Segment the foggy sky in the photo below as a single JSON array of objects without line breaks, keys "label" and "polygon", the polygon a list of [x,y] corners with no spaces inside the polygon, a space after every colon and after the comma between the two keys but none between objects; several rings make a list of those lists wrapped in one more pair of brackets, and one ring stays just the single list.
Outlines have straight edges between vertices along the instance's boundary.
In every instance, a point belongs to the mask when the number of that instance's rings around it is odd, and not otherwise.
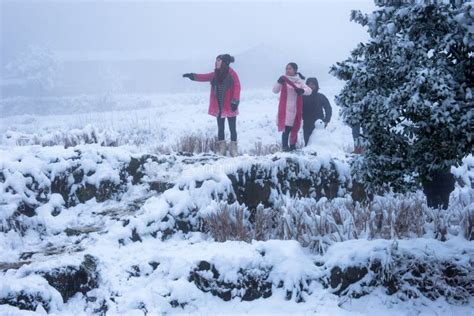
[{"label": "foggy sky", "polygon": [[349,21],[350,9],[360,9],[367,12],[373,8],[372,0],[337,1],[195,1],[11,1],[1,0],[1,55],[3,65],[29,45],[47,46],[56,52],[64,59],[89,58],[106,58],[125,59],[129,58],[188,59],[210,56],[211,60],[221,52],[238,53],[251,47],[260,45],[274,47],[288,53],[290,60],[302,56],[309,56],[329,64],[344,58],[357,43],[367,38],[366,32],[361,26]]}]

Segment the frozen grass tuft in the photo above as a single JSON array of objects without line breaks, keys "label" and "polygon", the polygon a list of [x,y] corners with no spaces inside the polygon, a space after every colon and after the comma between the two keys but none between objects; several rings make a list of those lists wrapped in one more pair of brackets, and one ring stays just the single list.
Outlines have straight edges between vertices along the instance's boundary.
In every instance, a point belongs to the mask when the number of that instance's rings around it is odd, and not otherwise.
[{"label": "frozen grass tuft", "polygon": [[246,206],[236,203],[229,205],[223,201],[218,205],[214,213],[204,218],[204,222],[210,235],[217,241],[238,240],[244,241],[277,239],[286,240],[297,240],[305,247],[309,248],[318,253],[324,253],[329,246],[334,243],[354,239],[406,239],[424,236],[437,238],[443,240],[450,236],[460,235],[472,240],[473,230],[474,212],[470,204],[455,203],[446,210],[439,210],[428,208],[424,196],[420,193],[400,195],[378,196],[371,202],[363,204],[353,201],[350,197],[330,200],[324,198],[318,201],[309,198],[297,199],[282,197],[273,208],[264,208],[261,204],[254,210],[249,210]]}]

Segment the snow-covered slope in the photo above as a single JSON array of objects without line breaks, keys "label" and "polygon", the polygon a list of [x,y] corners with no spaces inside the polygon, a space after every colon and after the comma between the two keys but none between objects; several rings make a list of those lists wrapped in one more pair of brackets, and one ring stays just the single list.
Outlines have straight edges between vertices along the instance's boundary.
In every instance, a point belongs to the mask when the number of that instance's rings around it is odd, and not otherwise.
[{"label": "snow-covered slope", "polygon": [[[350,129],[343,125],[336,114],[327,129],[316,131],[314,145],[294,153],[276,153],[279,136],[275,128],[276,96],[262,90],[244,93],[238,126],[241,156],[234,158],[217,156],[211,153],[186,153],[183,139],[193,134],[201,141],[214,136],[215,120],[207,115],[207,95],[131,96],[114,97],[121,110],[72,115],[67,109],[60,115],[39,116],[27,114],[1,118],[0,182],[0,314],[54,313],[59,314],[247,314],[385,315],[440,314],[447,315],[470,315],[474,307],[474,253],[470,236],[472,227],[474,166],[472,157],[465,158],[463,166],[452,170],[458,180],[447,211],[427,209],[422,193],[379,196],[368,202],[352,181],[348,164],[352,147]],[[135,98],[147,106],[123,102]],[[438,241],[442,234],[448,241]]]}]

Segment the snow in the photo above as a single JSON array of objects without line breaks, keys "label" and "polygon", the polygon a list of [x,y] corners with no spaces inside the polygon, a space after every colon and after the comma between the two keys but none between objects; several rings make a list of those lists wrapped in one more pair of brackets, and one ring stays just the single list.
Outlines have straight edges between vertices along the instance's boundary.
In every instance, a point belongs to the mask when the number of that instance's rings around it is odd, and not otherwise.
[{"label": "snow", "polygon": [[[323,255],[317,254],[294,240],[242,241],[217,242],[207,233],[192,231],[187,233],[177,232],[164,238],[165,231],[173,228],[175,218],[197,215],[196,221],[216,212],[221,204],[211,196],[231,192],[232,185],[227,175],[250,170],[256,163],[272,178],[284,167],[288,158],[298,164],[302,176],[334,165],[341,183],[350,182],[351,174],[348,163],[353,144],[350,128],[344,125],[332,100],[339,87],[328,87],[326,91],[334,110],[333,117],[327,128],[315,128],[308,147],[294,153],[254,156],[256,143],[267,145],[278,144],[280,137],[274,124],[278,98],[269,91],[244,91],[241,113],[238,119],[239,145],[242,155],[237,158],[219,158],[207,153],[190,157],[173,154],[160,156],[158,148],[174,149],[180,138],[192,134],[214,137],[216,121],[207,115],[208,94],[192,94],[156,96],[115,96],[122,111],[70,114],[67,109],[61,114],[40,116],[27,114],[0,118],[0,169],[5,179],[0,182],[0,221],[8,219],[16,210],[20,202],[25,201],[35,204],[37,216],[21,218],[26,230],[22,232],[0,230],[0,263],[30,262],[19,268],[0,272],[0,298],[22,291],[37,293],[50,304],[50,312],[61,314],[92,314],[101,301],[107,302],[111,314],[143,315],[145,307],[148,314],[169,314],[348,315],[398,315],[425,314],[472,315],[473,302],[462,306],[451,305],[442,298],[434,302],[421,299],[402,301],[378,289],[360,299],[346,299],[337,296],[314,280],[325,276],[326,269],[336,265],[341,267],[361,264],[376,258],[389,265],[390,253],[395,248],[404,253],[420,256],[424,253],[435,253],[439,258],[448,260],[455,257],[467,265],[474,256],[471,242],[458,235],[450,235],[445,243],[430,237],[430,230],[421,238],[395,240],[363,239],[332,242]],[[49,188],[54,177],[79,166],[85,175],[82,183],[98,186],[105,181],[120,184],[119,168],[144,153],[158,154],[144,165],[144,182],[162,181],[172,186],[162,193],[149,193],[146,183],[132,186],[129,179],[126,192],[116,199],[99,202],[94,199],[67,208],[62,195],[44,192],[44,202],[38,202],[31,187],[34,178],[38,188]],[[199,290],[188,277],[201,261],[210,262],[219,272],[219,282],[237,282],[241,269],[259,273],[268,272],[273,294],[269,298],[243,301],[238,297],[226,302],[210,293]],[[86,254],[98,258],[99,287],[90,291],[86,296],[78,294],[66,302],[38,273],[66,266],[80,266]],[[457,187],[451,198],[472,206],[474,161],[471,155],[463,160],[463,165],[451,171],[467,185]],[[344,221],[348,197],[330,203],[322,198],[318,203],[323,209],[320,218],[335,208],[339,209]],[[289,196],[282,198],[285,210],[310,205],[309,199],[291,200]],[[0,305],[0,314],[13,315],[31,313],[8,305]],[[66,235],[65,228],[95,228],[80,236]],[[141,108],[129,100],[146,101],[148,108]],[[142,241],[130,241],[134,229]],[[36,311],[43,314],[47,308],[39,305]],[[64,149],[65,138],[72,146]],[[26,253],[32,253],[27,259],[19,258]],[[74,183],[74,177],[68,177],[68,184]],[[184,303],[173,308],[172,302]],[[297,302],[298,294],[305,302]],[[88,143],[94,136],[98,141]],[[287,300],[288,291],[293,297]],[[96,304],[89,298],[96,298]]]},{"label": "snow", "polygon": [[334,122],[330,122],[325,129],[322,122],[315,121],[315,128],[311,135],[308,143],[308,147],[304,148],[304,151],[309,152],[316,152],[320,157],[345,159],[347,155],[347,150],[352,147],[352,134],[350,129],[339,121]]},{"label": "snow", "polygon": [[[63,305],[62,298],[59,292],[49,286],[49,285],[45,279],[37,275],[31,275],[21,278],[16,278],[7,274],[2,276],[2,282],[0,285],[0,297],[5,297],[12,293],[18,292],[22,291],[23,293],[31,295],[35,295],[39,294],[50,306],[50,311],[54,313],[54,312],[58,312],[58,308]],[[2,307],[0,304],[0,312]]]},{"label": "snow", "polygon": [[[314,265],[312,257],[296,241],[275,241],[246,243],[242,242],[215,243],[207,241],[200,236],[194,235],[188,240],[177,238],[164,242],[149,239],[123,247],[109,241],[109,237],[99,241],[88,250],[90,254],[101,257],[100,270],[104,279],[109,280],[106,286],[115,293],[116,309],[112,313],[132,313],[144,303],[149,313],[196,313],[225,314],[229,313],[272,314],[299,314],[313,313],[320,315],[352,315],[356,313],[368,315],[374,312],[391,315],[407,315],[413,313],[438,313],[449,310],[454,315],[459,314],[470,315],[469,307],[448,305],[440,300],[428,306],[415,302],[400,302],[381,292],[357,300],[353,299],[339,305],[339,299],[326,290],[315,284],[310,285],[312,294],[307,294],[306,303],[297,303],[293,300],[288,301],[284,299],[286,291],[298,287],[300,282],[310,276],[314,277],[323,273],[323,268]],[[233,302],[225,303],[218,298],[201,292],[191,283],[186,280],[187,275],[201,259],[214,263],[223,281],[235,281],[237,269],[257,267],[273,267],[270,278],[276,286],[281,280],[285,283],[282,289],[274,289],[274,293],[269,299],[260,299],[250,302]],[[329,259],[325,265],[336,264],[343,266],[358,260],[363,261],[373,257],[374,253],[381,256],[392,246],[393,241],[354,241],[335,244],[324,257]],[[84,304],[82,301],[63,304],[61,298],[40,278],[33,275],[26,278],[19,278],[13,273],[1,276],[5,283],[1,286],[4,291],[10,292],[13,286],[24,289],[27,281],[29,290],[41,292],[45,298],[51,298],[58,311],[72,311]],[[445,244],[439,241],[419,239],[412,245],[413,241],[398,241],[399,248],[415,253],[419,251],[433,251],[447,257],[457,254],[459,249],[469,250],[469,242],[458,240]],[[125,278],[131,266],[138,264],[141,271],[141,276]],[[188,303],[182,309],[173,309],[169,304],[170,299]],[[154,272],[148,264],[151,260],[161,263]],[[100,290],[94,290],[96,295],[101,296]]]},{"label": "snow", "polygon": [[461,238],[453,238],[443,243],[431,238],[418,238],[407,240],[351,240],[337,243],[329,248],[323,259],[326,266],[338,266],[342,268],[350,266],[365,266],[368,258],[371,261],[378,259],[384,265],[390,264],[390,252],[394,249],[398,250],[403,253],[405,252],[422,257],[420,254],[427,253],[435,253],[438,259],[448,261],[453,258],[458,257],[460,253],[469,252],[464,263],[469,265],[469,258],[473,258],[474,254],[474,250],[471,246],[471,242]]},{"label": "snow", "polygon": [[[22,100],[24,104],[18,105],[17,115],[0,118],[0,146],[8,146],[41,144],[46,145],[70,143],[75,144],[83,144],[96,138],[96,143],[109,146],[126,145],[141,151],[155,152],[161,150],[175,151],[176,145],[181,138],[191,135],[202,135],[209,138],[216,136],[216,119],[207,114],[209,93],[196,93],[161,95],[113,95],[118,108],[97,107],[88,97],[74,97],[42,101],[51,106],[51,112],[46,105],[46,114],[39,115],[23,114],[28,110],[35,113],[35,100]],[[272,146],[279,145],[281,137],[277,131],[276,116],[279,96],[272,94],[270,90],[243,90],[239,108],[240,114],[237,120],[237,126],[239,149],[242,153],[252,153],[258,144]],[[341,122],[335,108],[332,121],[328,127],[332,127],[331,133],[332,139],[342,139],[350,148],[352,141],[350,129]],[[335,85],[324,87],[321,82],[321,93],[326,95],[334,108],[333,97],[341,86]],[[14,101],[8,100],[1,100],[6,104]],[[9,109],[17,107],[9,104]],[[82,113],[85,109],[91,112]],[[229,135],[226,127],[227,140]],[[61,102],[67,104],[59,106]]]}]

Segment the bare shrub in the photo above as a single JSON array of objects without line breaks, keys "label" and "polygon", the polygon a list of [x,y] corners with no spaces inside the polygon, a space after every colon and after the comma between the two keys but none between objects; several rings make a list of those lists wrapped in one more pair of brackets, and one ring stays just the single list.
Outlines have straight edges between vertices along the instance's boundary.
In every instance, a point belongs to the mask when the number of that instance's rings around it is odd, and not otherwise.
[{"label": "bare shrub", "polygon": [[159,145],[155,145],[151,150],[152,153],[159,154],[168,155],[172,153],[172,150],[167,146]]},{"label": "bare shrub", "polygon": [[28,229],[28,225],[26,224],[14,214],[14,215],[5,219],[0,220],[0,232],[5,233],[12,231],[17,232],[21,234],[23,237]]},{"label": "bare shrub", "polygon": [[256,208],[253,220],[253,235],[254,239],[259,240],[268,240],[276,237],[274,235],[278,219],[278,213],[275,209],[271,208],[264,208],[264,206],[260,204]]},{"label": "bare shrub", "polygon": [[277,143],[271,144],[264,144],[260,141],[254,143],[254,148],[249,150],[249,154],[255,156],[263,156],[273,154],[277,152],[281,151],[281,145]]},{"label": "bare shrub", "polygon": [[213,152],[216,147],[217,138],[213,137],[208,137],[202,134],[190,134],[192,135],[187,135],[180,138],[176,144],[172,147],[173,151],[179,152],[196,153],[206,153]]},{"label": "bare shrub", "polygon": [[32,134],[27,134],[10,131],[7,132],[5,138],[9,141],[13,141],[18,146],[40,145],[44,147],[56,146],[58,145],[63,146],[66,148],[86,144],[98,144],[102,146],[113,147],[119,146],[121,140],[119,134],[110,130],[104,129],[104,130],[96,128],[91,125],[88,125],[81,129],[63,130],[49,131],[42,135]]},{"label": "bare shrub", "polygon": [[335,242],[351,239],[357,239],[359,235],[355,224],[353,215],[355,207],[353,202],[349,199],[337,199],[329,202],[327,199],[321,199],[320,201],[309,206],[309,213],[311,217],[311,221],[309,226],[311,234],[305,238],[307,238],[306,245],[320,253],[324,253],[328,246]]},{"label": "bare shrub", "polygon": [[355,202],[351,203],[347,202],[346,206],[351,215],[353,220],[354,228],[355,228],[353,232],[354,238],[358,239],[364,237],[369,229],[370,212],[369,210],[370,204],[366,203]]},{"label": "bare shrub", "polygon": [[236,203],[231,205],[224,203],[220,203],[216,212],[204,218],[204,222],[210,233],[216,241],[223,242],[229,240],[251,241],[251,234],[248,223],[248,217],[249,213],[247,208]]},{"label": "bare shrub", "polygon": [[474,240],[474,191],[468,187],[459,187],[451,194],[449,207],[445,210],[441,209],[432,209],[425,206],[425,222],[429,221],[432,224],[435,237],[441,240],[445,240],[447,235],[460,235],[469,240]]},{"label": "bare shrub", "polygon": [[462,225],[463,229],[463,233],[465,238],[470,241],[474,240],[474,207],[466,207],[464,211]]},{"label": "bare shrub", "polygon": [[[424,226],[423,209],[423,201],[419,198],[414,197],[413,199],[403,199],[395,206],[398,211],[395,218],[394,227],[394,232],[398,238],[407,237],[418,237],[424,234],[423,224]],[[410,235],[414,234],[414,236]]]},{"label": "bare shrub", "polygon": [[449,214],[447,221],[447,228],[449,233],[455,235],[459,232],[468,240],[474,240],[474,190],[468,185],[462,186],[462,185],[456,189],[451,196],[450,205],[447,211]]},{"label": "bare shrub", "polygon": [[434,232],[437,238],[445,237],[448,233],[455,234],[462,234],[468,239],[473,238],[474,211],[470,203],[466,205],[457,204],[446,210],[431,209],[427,207],[424,197],[421,193],[401,195],[390,195],[376,198],[371,202],[363,204],[354,201],[349,197],[330,200],[323,198],[318,201],[310,198],[297,199],[283,196],[270,208],[264,208],[261,204],[252,213],[243,205],[236,204],[230,205],[220,204],[215,213],[209,216],[205,220],[211,234],[217,241],[234,240],[267,240],[271,239],[296,240],[300,242],[302,246],[307,247],[316,252],[323,253],[333,243],[352,239],[369,238],[397,239],[419,237],[427,234],[426,227],[429,233]]}]

